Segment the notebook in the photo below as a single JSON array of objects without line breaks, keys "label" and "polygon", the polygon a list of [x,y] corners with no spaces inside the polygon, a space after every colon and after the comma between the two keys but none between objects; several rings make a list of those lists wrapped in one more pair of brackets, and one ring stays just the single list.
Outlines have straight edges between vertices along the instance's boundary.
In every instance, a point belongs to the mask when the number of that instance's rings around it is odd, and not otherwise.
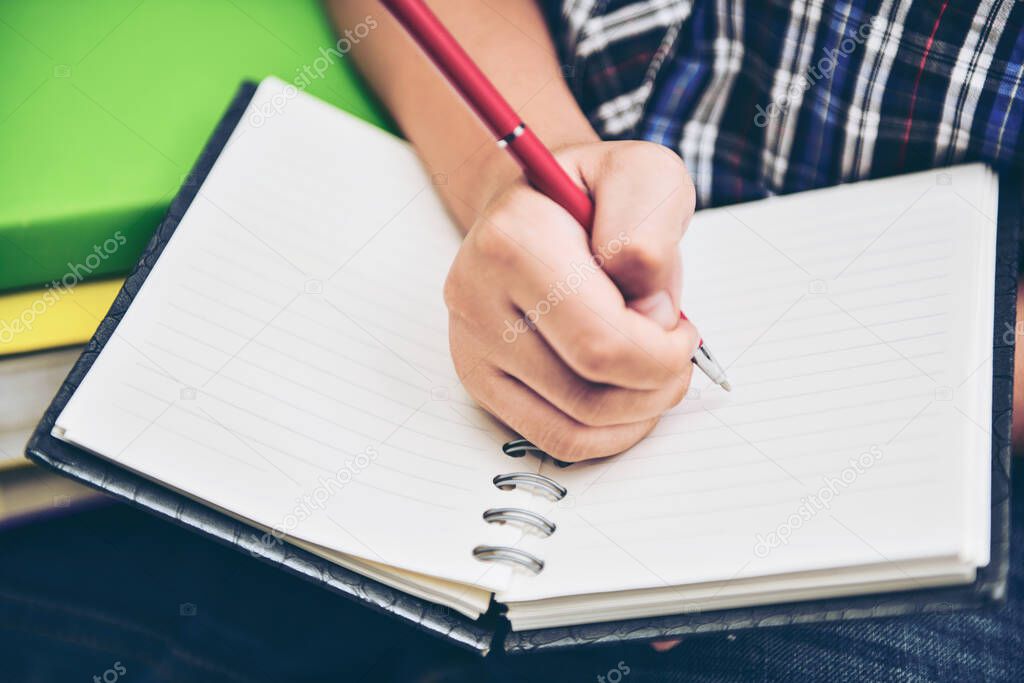
[{"label": "notebook", "polygon": [[998,177],[983,165],[966,165],[699,212],[683,241],[686,309],[727,369],[735,390],[728,394],[695,374],[690,392],[642,442],[619,456],[564,466],[532,448],[475,404],[462,388],[449,356],[442,283],[461,239],[410,146],[272,78],[242,90],[100,330],[50,408],[29,448],[30,457],[483,652],[499,641],[512,651],[684,634],[692,631],[947,608],[998,599],[1005,585],[1007,437],[1014,328],[1006,274],[1015,274],[1017,213],[1000,211]]}]

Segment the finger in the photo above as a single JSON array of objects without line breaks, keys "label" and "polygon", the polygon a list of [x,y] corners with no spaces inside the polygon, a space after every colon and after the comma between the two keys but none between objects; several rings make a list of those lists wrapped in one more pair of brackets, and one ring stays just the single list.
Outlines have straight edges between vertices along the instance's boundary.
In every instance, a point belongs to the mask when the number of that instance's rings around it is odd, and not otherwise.
[{"label": "finger", "polygon": [[571,418],[546,401],[521,382],[492,366],[482,366],[464,378],[466,387],[485,409],[523,437],[554,458],[569,462],[607,456],[622,452],[642,439],[656,425],[656,419],[621,425],[588,427]]},{"label": "finger", "polygon": [[553,247],[545,255],[553,265],[550,269],[532,259],[523,259],[519,269],[520,275],[509,285],[512,300],[527,320],[576,374],[591,381],[635,389],[656,389],[685,374],[697,344],[696,330],[686,321],[669,330],[627,306],[617,287],[591,259],[583,243],[552,231],[550,239]]},{"label": "finger", "polygon": [[563,361],[559,358],[539,334],[531,330],[512,339],[508,349],[493,357],[496,365],[528,386],[556,408],[582,424],[590,426],[603,426],[632,423],[659,417],[681,401],[687,391],[692,373],[692,364],[688,364],[682,375],[673,378],[659,388],[651,390],[635,390],[592,382],[580,377]]},{"label": "finger", "polygon": [[682,281],[681,260],[678,250],[675,250],[674,263],[670,271],[667,290],[659,290],[654,293],[638,299],[633,299],[626,302],[629,307],[654,321],[665,329],[671,330],[678,324],[680,307],[679,302]]},{"label": "finger", "polygon": [[[591,381],[636,389],[655,389],[685,372],[697,344],[696,330],[686,322],[669,331],[628,307],[619,289],[593,260],[588,242],[576,222],[548,199],[526,187],[472,229],[463,247],[474,251],[471,261],[492,264],[496,273],[503,273],[512,302],[521,310],[526,321],[535,326],[558,355],[580,376]],[[538,224],[544,225],[545,235],[542,245],[518,237]],[[483,287],[479,281],[465,286]]]},{"label": "finger", "polygon": [[[598,156],[588,155],[580,159],[579,168],[584,179],[593,190],[595,213],[591,242],[595,254],[607,257],[602,265],[629,300],[641,299],[666,290],[674,300],[675,295],[670,292],[673,274],[677,264],[678,244],[694,212],[695,194],[693,184],[679,156],[665,147],[651,143],[634,142],[618,144],[613,153]],[[613,245],[622,245],[615,253],[611,253]]]},{"label": "finger", "polygon": [[681,641],[681,639],[670,639],[672,640],[655,641],[651,643],[651,648],[660,653],[669,651],[676,647]]}]

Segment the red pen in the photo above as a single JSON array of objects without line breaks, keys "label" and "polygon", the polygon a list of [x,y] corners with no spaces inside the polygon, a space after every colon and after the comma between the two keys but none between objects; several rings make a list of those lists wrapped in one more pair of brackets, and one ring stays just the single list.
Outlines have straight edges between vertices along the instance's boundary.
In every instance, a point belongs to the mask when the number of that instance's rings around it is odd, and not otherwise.
[{"label": "red pen", "polygon": [[[421,0],[380,0],[492,133],[500,147],[506,149],[519,164],[531,185],[567,210],[589,234],[592,227],[594,208],[591,198],[569,177],[546,147],[527,126],[434,14]],[[693,361],[712,381],[727,390],[732,390],[723,369],[700,339]],[[687,319],[684,313],[680,312],[681,319]]]}]

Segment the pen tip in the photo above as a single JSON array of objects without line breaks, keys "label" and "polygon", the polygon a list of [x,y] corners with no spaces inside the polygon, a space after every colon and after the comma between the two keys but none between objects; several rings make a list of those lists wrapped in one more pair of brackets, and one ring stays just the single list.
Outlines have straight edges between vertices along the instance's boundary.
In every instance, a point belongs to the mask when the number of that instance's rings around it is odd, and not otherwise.
[{"label": "pen tip", "polygon": [[720,386],[727,391],[731,392],[731,385],[728,380],[723,380]]}]

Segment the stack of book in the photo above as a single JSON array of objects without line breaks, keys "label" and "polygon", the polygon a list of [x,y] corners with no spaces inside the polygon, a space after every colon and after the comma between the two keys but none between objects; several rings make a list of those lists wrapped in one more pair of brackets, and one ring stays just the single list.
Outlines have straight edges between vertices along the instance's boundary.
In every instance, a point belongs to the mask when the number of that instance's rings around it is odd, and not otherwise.
[{"label": "stack of book", "polygon": [[0,528],[44,515],[60,513],[102,500],[101,496],[84,487],[35,467],[24,456],[25,446],[33,428],[102,318],[120,287],[121,279],[77,283],[74,275],[66,280],[55,280],[45,287],[0,295]]},{"label": "stack of book", "polygon": [[309,91],[371,123],[386,127],[386,120],[345,59],[353,39],[337,36],[320,2],[307,0],[242,7],[196,0],[182,0],[172,5],[140,5],[134,0],[110,0],[101,11],[12,2],[0,9],[0,63],[18,64],[5,85],[5,104],[0,104],[0,158],[17,159],[19,163],[0,165],[0,526],[42,512],[72,509],[86,490],[33,468],[23,456],[28,436],[117,293],[123,277],[134,264],[228,102],[233,88],[242,78],[271,73],[286,79],[299,92]]}]

